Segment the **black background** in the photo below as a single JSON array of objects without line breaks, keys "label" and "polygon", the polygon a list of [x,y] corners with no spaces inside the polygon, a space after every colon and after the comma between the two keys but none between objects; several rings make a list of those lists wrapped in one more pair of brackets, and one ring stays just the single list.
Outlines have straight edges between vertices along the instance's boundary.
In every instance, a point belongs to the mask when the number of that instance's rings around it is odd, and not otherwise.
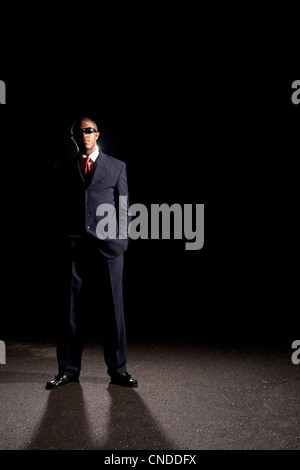
[{"label": "black background", "polygon": [[[154,338],[237,343],[250,342],[266,344],[275,343],[289,348],[297,333],[298,316],[295,306],[297,283],[295,272],[298,262],[297,225],[297,138],[300,108],[291,103],[291,85],[295,78],[282,78],[273,70],[256,63],[256,67],[227,64],[226,71],[210,67],[211,62],[198,57],[194,49],[183,49],[177,55],[169,46],[142,49],[125,47],[92,62],[91,55],[70,59],[66,53],[64,66],[47,61],[38,63],[38,57],[25,68],[20,58],[19,67],[23,74],[3,74],[7,87],[7,105],[1,106],[2,214],[2,338],[35,338],[47,341],[54,338],[56,268],[51,223],[51,180],[54,163],[75,151],[70,140],[70,126],[78,115],[88,115],[99,124],[101,147],[107,153],[126,162],[131,203],[180,203],[205,204],[205,245],[200,251],[185,251],[184,240],[131,240],[126,256],[125,285],[126,314],[129,339],[144,340]],[[95,325],[91,324],[90,339],[95,339]]]},{"label": "black background", "polygon": [[[213,12],[206,12],[207,5],[193,7],[179,3],[166,8],[135,4],[113,5],[113,12],[100,11],[92,4],[58,10],[56,6],[37,9],[26,4],[14,6],[11,16],[7,4],[1,36],[0,79],[7,83],[7,105],[0,107],[1,131],[1,313],[0,338],[52,340],[55,336],[54,322],[55,312],[54,302],[55,268],[52,255],[54,250],[48,213],[51,207],[50,186],[53,163],[70,151],[69,130],[75,116],[86,114],[99,121],[103,149],[126,162],[132,202],[205,203],[205,246],[198,252],[187,252],[180,241],[142,240],[131,242],[126,258],[125,290],[127,323],[130,337],[141,340],[160,338],[167,342],[175,338],[185,341],[243,343],[282,346],[290,354],[292,341],[299,337],[298,278],[299,251],[298,234],[298,173],[300,105],[296,106],[291,103],[291,84],[298,77],[295,69],[298,41],[291,38],[293,31],[298,32],[297,15],[289,9],[286,22],[282,5],[277,19],[274,5],[264,13],[262,8],[213,5]],[[30,168],[31,157],[39,160],[34,169]]]}]

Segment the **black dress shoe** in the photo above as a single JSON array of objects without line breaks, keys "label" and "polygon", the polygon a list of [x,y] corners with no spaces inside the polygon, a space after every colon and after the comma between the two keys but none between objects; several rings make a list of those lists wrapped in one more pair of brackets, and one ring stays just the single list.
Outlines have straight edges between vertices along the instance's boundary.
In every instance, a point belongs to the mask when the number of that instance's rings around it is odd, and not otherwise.
[{"label": "black dress shoe", "polygon": [[119,385],[127,387],[131,387],[133,388],[138,387],[138,382],[130,375],[127,372],[123,374],[121,374],[117,372],[111,374],[111,384]]},{"label": "black dress shoe", "polygon": [[71,382],[79,382],[79,381],[78,377],[74,376],[68,376],[63,374],[59,374],[46,383],[46,387],[45,388],[49,390],[57,388]]}]

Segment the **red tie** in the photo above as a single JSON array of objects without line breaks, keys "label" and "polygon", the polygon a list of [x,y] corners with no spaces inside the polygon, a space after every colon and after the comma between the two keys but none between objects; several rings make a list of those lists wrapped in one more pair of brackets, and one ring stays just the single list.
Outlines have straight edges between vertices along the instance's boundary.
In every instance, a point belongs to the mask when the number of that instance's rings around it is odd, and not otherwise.
[{"label": "red tie", "polygon": [[90,157],[86,157],[85,162],[84,173],[86,174],[90,171],[91,167],[91,161]]}]

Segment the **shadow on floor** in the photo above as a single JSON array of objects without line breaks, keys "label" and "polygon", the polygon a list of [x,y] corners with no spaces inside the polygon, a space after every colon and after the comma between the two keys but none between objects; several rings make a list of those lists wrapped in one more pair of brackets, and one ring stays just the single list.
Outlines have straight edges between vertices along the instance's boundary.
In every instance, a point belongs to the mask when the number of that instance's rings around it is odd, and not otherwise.
[{"label": "shadow on floor", "polygon": [[50,392],[46,410],[32,440],[25,450],[146,450],[176,450],[174,444],[164,433],[136,390],[113,385],[109,385],[107,390],[111,399],[108,421],[105,422],[105,429],[102,429],[102,423],[99,423],[99,429],[104,434],[97,439],[97,431],[91,432],[90,424],[88,419],[83,391],[80,383],[73,383],[59,389]]}]

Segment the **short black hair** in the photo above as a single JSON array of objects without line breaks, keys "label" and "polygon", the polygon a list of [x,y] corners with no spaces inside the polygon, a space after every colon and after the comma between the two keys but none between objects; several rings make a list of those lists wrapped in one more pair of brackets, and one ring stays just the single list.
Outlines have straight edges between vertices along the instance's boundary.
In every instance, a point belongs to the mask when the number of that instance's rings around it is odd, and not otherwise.
[{"label": "short black hair", "polygon": [[71,127],[71,133],[73,136],[75,132],[76,134],[76,129],[77,131],[80,127],[80,125],[81,121],[86,120],[90,121],[94,126],[97,131],[98,131],[98,127],[96,122],[92,119],[88,117],[83,116],[78,118],[74,121],[74,122]]}]

